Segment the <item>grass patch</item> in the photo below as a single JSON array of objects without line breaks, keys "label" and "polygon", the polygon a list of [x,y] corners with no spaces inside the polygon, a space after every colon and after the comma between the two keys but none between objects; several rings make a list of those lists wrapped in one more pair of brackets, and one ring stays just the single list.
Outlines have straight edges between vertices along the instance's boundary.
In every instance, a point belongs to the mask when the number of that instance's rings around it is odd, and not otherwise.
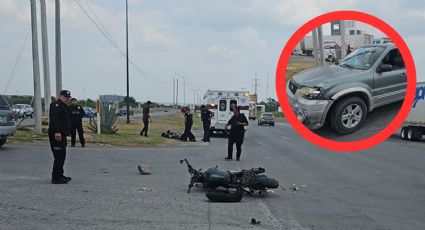
[{"label": "grass patch", "polygon": [[[182,133],[184,129],[184,120],[183,115],[177,114],[151,118],[154,122],[149,124],[148,137],[141,137],[139,134],[143,126],[142,118],[136,119],[131,119],[131,122],[127,124],[125,120],[118,120],[116,125],[119,130],[116,134],[104,134],[98,135],[94,133],[87,128],[88,122],[84,122],[85,139],[87,143],[118,146],[163,146],[175,143],[175,140],[168,139],[161,136],[161,133],[169,130]],[[18,129],[14,136],[9,137],[8,142],[12,143],[35,142],[48,142],[48,138],[47,134],[35,135],[35,130],[33,126],[28,126],[19,128]],[[199,114],[194,114],[194,124],[192,130],[194,132],[198,132],[202,130],[202,124],[199,117]]]}]

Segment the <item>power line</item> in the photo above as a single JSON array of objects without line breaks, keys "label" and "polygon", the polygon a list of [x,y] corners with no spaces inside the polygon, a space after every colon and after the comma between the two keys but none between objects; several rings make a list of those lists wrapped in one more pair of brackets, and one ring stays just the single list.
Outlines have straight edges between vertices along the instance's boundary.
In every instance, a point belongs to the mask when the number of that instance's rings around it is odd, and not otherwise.
[{"label": "power line", "polygon": [[[99,22],[98,24],[95,19],[93,19],[77,0],[73,0],[79,7],[82,11],[89,19],[101,33],[116,50],[124,57],[126,57],[125,53],[119,46],[112,36],[99,20],[93,9],[89,6],[90,10],[92,11]],[[169,84],[169,82],[162,82],[155,79],[140,68],[134,61],[130,60],[129,62],[144,78],[148,80],[154,85],[158,87],[163,87],[164,84]]]},{"label": "power line", "polygon": [[21,58],[23,51],[24,48],[27,40],[29,36],[31,29],[30,27],[27,32],[18,54],[18,56],[16,60],[10,75],[4,90],[4,94],[5,94],[11,82],[12,78],[13,77],[16,70],[18,64]]}]

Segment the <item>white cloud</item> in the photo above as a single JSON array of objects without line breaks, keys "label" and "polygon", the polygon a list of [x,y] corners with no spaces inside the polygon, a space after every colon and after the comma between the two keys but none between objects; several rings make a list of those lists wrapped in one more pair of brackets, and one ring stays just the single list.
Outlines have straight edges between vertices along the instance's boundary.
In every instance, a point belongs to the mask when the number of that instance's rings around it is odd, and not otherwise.
[{"label": "white cloud", "polygon": [[235,60],[239,59],[241,54],[240,50],[236,49],[234,49],[219,45],[213,45],[215,46],[211,46],[208,50],[208,54],[212,56],[217,59]]},{"label": "white cloud", "polygon": [[238,43],[246,47],[255,48],[261,49],[266,47],[267,45],[267,41],[261,38],[259,32],[254,28],[250,27],[246,27],[239,30],[236,37]]}]

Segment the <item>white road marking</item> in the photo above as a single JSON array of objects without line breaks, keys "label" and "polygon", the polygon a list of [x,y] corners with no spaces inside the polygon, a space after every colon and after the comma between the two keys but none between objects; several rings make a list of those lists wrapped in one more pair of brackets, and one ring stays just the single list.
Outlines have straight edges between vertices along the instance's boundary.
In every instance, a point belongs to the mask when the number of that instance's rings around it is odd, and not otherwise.
[{"label": "white road marking", "polygon": [[281,138],[287,141],[290,141],[291,139],[285,136],[280,136]]},{"label": "white road marking", "polygon": [[261,199],[258,203],[258,204],[260,208],[263,212],[271,221],[275,229],[281,230],[285,229],[298,230],[306,230],[292,215],[288,214],[286,220],[277,219],[272,213],[268,206]]}]

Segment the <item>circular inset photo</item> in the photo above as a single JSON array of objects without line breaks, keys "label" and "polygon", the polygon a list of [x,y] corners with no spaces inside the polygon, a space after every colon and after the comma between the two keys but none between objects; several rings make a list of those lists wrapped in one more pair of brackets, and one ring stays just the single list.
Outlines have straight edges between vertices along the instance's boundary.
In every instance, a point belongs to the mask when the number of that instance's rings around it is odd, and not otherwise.
[{"label": "circular inset photo", "polygon": [[330,13],[317,17],[300,28],[291,38],[286,45],[279,60],[276,82],[278,96],[284,113],[288,120],[298,132],[310,141],[322,147],[339,151],[354,151],[373,146],[384,140],[396,131],[406,117],[412,105],[415,89],[415,70],[412,57],[409,50],[401,37],[391,27],[375,17],[360,12],[348,11],[346,15],[341,11]]}]

